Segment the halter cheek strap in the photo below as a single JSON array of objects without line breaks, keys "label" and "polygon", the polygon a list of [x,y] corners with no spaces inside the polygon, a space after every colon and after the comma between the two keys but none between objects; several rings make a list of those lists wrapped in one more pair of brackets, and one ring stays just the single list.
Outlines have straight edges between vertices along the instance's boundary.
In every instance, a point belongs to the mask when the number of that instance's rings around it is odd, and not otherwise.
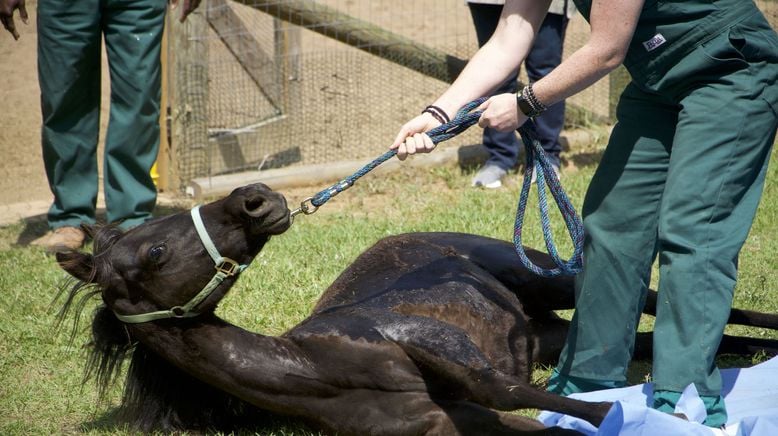
[{"label": "halter cheek strap", "polygon": [[199,211],[199,205],[191,209],[191,216],[198,235],[203,245],[215,264],[216,273],[200,292],[182,306],[175,306],[167,310],[164,310],[132,315],[121,315],[114,312],[117,318],[126,323],[142,323],[155,320],[169,318],[191,318],[201,313],[192,310],[214,292],[225,278],[237,275],[244,271],[248,266],[239,263],[229,258],[220,255],[215,245],[208,234]]}]

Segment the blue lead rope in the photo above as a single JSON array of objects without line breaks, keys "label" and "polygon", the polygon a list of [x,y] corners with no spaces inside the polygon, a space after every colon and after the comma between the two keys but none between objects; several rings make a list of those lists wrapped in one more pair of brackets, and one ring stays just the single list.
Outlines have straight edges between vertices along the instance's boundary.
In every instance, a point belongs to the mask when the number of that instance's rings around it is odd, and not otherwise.
[{"label": "blue lead rope", "polygon": [[[460,109],[454,118],[449,123],[443,124],[426,132],[435,145],[456,136],[478,122],[481,115],[481,111],[473,111],[478,107],[487,99],[485,98],[480,98],[469,103]],[[352,175],[346,178],[326,189],[319,192],[311,198],[310,202],[316,209],[336,195],[352,186],[357,180],[398,153],[393,148],[360,169]]]},{"label": "blue lead rope", "polygon": [[[555,277],[561,275],[574,275],[582,270],[583,262],[583,255],[584,232],[582,222],[563,189],[559,180],[534,133],[524,123],[518,130],[524,144],[526,161],[524,178],[518,204],[514,229],[514,246],[522,264],[535,274],[545,277]],[[545,269],[534,264],[527,256],[522,243],[522,231],[525,212],[531,186],[531,179],[533,170],[537,175],[536,179],[540,212],[541,225],[546,246],[549,254],[556,266],[555,268]],[[546,183],[563,217],[574,247],[574,252],[569,260],[565,261],[560,258],[553,240],[548,211],[545,188]]]},{"label": "blue lead rope", "polygon": [[[523,125],[518,131],[525,145],[526,169],[518,205],[514,231],[514,246],[521,262],[531,272],[544,277],[555,277],[561,275],[575,275],[582,269],[583,226],[581,220],[565,193],[541,146],[530,130]],[[531,187],[531,173],[530,168],[534,168],[537,179],[541,221],[546,247],[557,268],[545,269],[534,264],[527,256],[521,241],[522,227],[529,191]],[[311,214],[333,197],[349,188],[360,178],[397,154],[395,149],[388,151],[363,167],[353,174],[328,188],[303,201],[300,207],[291,213],[293,217],[299,213]],[[487,98],[479,98],[465,105],[450,122],[441,125],[426,132],[434,144],[450,139],[477,123],[482,113],[476,110]],[[546,182],[563,216],[574,245],[574,252],[570,260],[565,261],[560,258],[553,240],[549,217],[545,190]]]}]

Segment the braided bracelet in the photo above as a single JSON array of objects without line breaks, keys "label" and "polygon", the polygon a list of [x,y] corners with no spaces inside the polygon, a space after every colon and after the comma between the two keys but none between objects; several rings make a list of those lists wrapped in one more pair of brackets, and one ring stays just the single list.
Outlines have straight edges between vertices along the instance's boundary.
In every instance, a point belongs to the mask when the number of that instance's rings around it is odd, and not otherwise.
[{"label": "braided bracelet", "polygon": [[446,123],[450,122],[450,117],[442,109],[438,107],[433,105],[428,105],[421,113],[429,113],[438,121],[442,124],[446,124]]}]

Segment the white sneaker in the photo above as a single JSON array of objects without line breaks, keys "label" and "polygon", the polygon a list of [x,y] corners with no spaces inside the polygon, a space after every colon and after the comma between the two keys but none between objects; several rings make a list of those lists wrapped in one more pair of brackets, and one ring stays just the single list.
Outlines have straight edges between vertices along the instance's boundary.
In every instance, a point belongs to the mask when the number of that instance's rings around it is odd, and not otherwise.
[{"label": "white sneaker", "polygon": [[[561,179],[561,171],[559,167],[559,166],[552,164],[552,167],[557,179]],[[535,184],[537,177],[533,167],[531,175],[531,182]]]},{"label": "white sneaker", "polygon": [[483,166],[474,177],[472,181],[472,186],[477,187],[482,187],[492,189],[498,188],[502,186],[501,180],[508,172],[496,165],[488,164]]}]

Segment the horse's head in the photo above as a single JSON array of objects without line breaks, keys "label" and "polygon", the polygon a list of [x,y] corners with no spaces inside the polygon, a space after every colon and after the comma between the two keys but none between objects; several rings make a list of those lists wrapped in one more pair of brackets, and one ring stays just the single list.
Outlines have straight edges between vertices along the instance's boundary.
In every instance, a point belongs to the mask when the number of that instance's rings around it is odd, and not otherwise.
[{"label": "horse's head", "polygon": [[[136,336],[136,329],[127,329],[126,324],[143,323],[163,318],[186,317],[213,319],[213,311],[234,282],[241,265],[248,265],[271,237],[287,230],[291,222],[285,199],[261,183],[236,189],[228,197],[187,212],[156,219],[125,232],[113,226],[102,227],[95,233],[93,254],[74,252],[56,254],[58,262],[77,282],[71,287],[60,315],[61,322],[74,304],[76,308],[73,335],[78,325],[80,312],[92,296],[99,295],[105,304],[98,306],[92,320],[92,336],[84,380],[95,378],[102,399],[108,388],[121,372],[125,360],[131,356],[133,362],[128,370],[120,418],[147,431],[163,422],[172,429],[202,424],[204,428],[212,425],[217,416],[230,416],[240,410],[234,398],[208,386],[154,355]],[[206,407],[194,393],[202,391],[210,388]]]},{"label": "horse's head", "polygon": [[[104,302],[122,321],[133,323],[171,317],[194,316],[212,311],[234,282],[238,273],[251,262],[271,236],[285,232],[290,227],[290,216],[285,199],[262,184],[254,184],[236,189],[227,197],[189,212],[176,214],[153,220],[123,233],[117,229],[105,228],[95,235],[94,254],[80,253],[61,253],[57,255],[58,262],[71,275],[85,284],[94,284],[100,290]],[[133,317],[134,315],[165,312],[167,316]],[[196,221],[201,221],[200,230],[196,228]]]}]

